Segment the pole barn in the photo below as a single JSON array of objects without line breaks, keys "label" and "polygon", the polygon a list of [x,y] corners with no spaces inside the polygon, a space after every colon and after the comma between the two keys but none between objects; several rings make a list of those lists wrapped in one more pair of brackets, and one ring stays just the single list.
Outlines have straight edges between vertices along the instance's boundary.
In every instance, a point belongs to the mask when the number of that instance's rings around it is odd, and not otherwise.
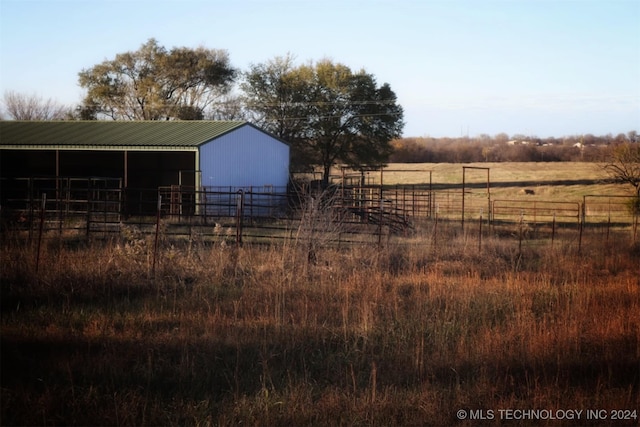
[{"label": "pole barn", "polygon": [[0,121],[0,170],[2,202],[6,207],[7,197],[15,191],[20,179],[31,178],[55,179],[56,183],[62,178],[90,178],[99,177],[118,181],[128,198],[136,199],[139,191],[169,186],[178,186],[199,191],[208,188],[236,188],[257,187],[286,188],[289,180],[289,145],[283,141],[244,121]]}]

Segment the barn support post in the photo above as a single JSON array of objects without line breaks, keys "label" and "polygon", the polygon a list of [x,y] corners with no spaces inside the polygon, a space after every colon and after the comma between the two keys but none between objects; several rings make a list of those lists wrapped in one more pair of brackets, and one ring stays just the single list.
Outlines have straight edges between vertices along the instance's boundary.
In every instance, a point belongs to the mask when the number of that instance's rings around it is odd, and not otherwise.
[{"label": "barn support post", "polygon": [[[194,151],[194,195],[195,199],[194,201],[195,205],[193,215],[197,216],[201,214],[201,208],[200,199],[196,196],[198,196],[198,192],[202,190],[202,179],[200,165],[200,152],[198,147]],[[206,212],[205,213],[205,222],[206,220]],[[204,210],[206,211],[206,206]]]},{"label": "barn support post", "polygon": [[123,169],[124,187],[127,188],[128,186],[128,151],[124,149],[123,154]]}]

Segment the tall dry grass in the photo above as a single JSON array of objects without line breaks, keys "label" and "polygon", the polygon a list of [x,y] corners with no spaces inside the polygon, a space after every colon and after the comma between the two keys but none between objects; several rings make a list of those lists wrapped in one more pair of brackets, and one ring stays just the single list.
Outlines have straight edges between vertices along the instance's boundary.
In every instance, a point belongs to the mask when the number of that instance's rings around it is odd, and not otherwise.
[{"label": "tall dry grass", "polygon": [[[322,243],[322,235],[303,233],[296,240],[265,246],[208,245],[195,239],[180,245],[162,242],[155,271],[152,267],[153,241],[131,232],[118,241],[66,246],[53,241],[42,250],[39,272],[34,269],[34,249],[15,240],[3,241],[1,283],[2,424],[73,425],[467,425],[505,423],[500,420],[458,420],[457,409],[639,409],[640,393],[640,248],[624,235],[605,244],[595,234],[578,249],[575,240],[518,242],[512,237],[485,237],[480,249],[472,236],[453,227],[424,227],[413,236],[379,245],[336,247]],[[575,420],[546,420],[538,425],[575,425]],[[637,419],[615,425],[638,425]]]}]

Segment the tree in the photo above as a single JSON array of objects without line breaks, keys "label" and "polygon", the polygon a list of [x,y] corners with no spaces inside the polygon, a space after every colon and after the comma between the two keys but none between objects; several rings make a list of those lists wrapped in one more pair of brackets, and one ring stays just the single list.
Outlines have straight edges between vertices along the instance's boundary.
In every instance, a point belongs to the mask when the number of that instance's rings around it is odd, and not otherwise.
[{"label": "tree", "polygon": [[216,102],[216,109],[210,109],[209,113],[205,115],[205,120],[236,120],[238,121],[247,120],[246,114],[241,99],[236,95],[226,95]]},{"label": "tree", "polygon": [[4,92],[3,102],[6,113],[11,119],[18,120],[63,120],[71,115],[69,108],[59,104],[51,99],[45,100],[36,95],[26,95],[11,91]]},{"label": "tree", "polygon": [[251,65],[249,71],[244,74],[244,80],[240,86],[244,94],[243,99],[248,114],[254,123],[278,137],[291,143],[303,137],[307,126],[308,107],[312,104],[313,88],[312,89],[313,69],[308,66],[294,67],[294,58],[290,55],[283,57],[277,57],[262,64]]},{"label": "tree", "polygon": [[604,168],[616,181],[629,184],[634,186],[636,198],[640,200],[640,144],[632,143],[625,143],[613,147],[608,159],[604,166]]},{"label": "tree", "polygon": [[262,64],[252,66],[241,86],[244,93],[247,108],[253,112],[262,127],[292,144],[292,163],[299,168],[307,166],[321,166],[324,186],[328,184],[331,167],[340,161],[356,170],[385,164],[393,150],[390,141],[401,136],[403,125],[403,109],[398,105],[396,96],[387,83],[378,87],[374,76],[362,70],[354,73],[347,66],[327,60],[295,67],[291,57],[287,56]]},{"label": "tree", "polygon": [[203,119],[218,99],[228,93],[238,71],[230,66],[227,52],[223,50],[207,49],[203,47],[192,49],[184,47],[174,48],[168,51],[153,38],[136,51],[117,54],[115,59],[105,61],[79,73],[79,85],[87,90],[84,106],[79,109],[85,115],[104,116],[117,120],[158,120],[173,119],[194,120]]}]

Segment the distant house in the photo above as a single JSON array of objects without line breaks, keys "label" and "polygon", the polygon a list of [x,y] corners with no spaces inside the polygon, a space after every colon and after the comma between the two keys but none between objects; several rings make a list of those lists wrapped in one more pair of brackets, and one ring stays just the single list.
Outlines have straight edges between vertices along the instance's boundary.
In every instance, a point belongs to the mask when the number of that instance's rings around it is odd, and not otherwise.
[{"label": "distant house", "polygon": [[517,145],[529,145],[530,143],[530,141],[522,140],[509,140],[506,144],[512,146]]},{"label": "distant house", "polygon": [[287,186],[289,178],[289,144],[244,121],[0,121],[0,174],[4,191],[20,178],[41,177],[57,178],[72,177],[103,177],[117,180],[120,187],[131,192],[137,189],[156,189],[163,186],[179,186],[200,189],[225,188],[229,190],[257,187],[282,188]]}]

